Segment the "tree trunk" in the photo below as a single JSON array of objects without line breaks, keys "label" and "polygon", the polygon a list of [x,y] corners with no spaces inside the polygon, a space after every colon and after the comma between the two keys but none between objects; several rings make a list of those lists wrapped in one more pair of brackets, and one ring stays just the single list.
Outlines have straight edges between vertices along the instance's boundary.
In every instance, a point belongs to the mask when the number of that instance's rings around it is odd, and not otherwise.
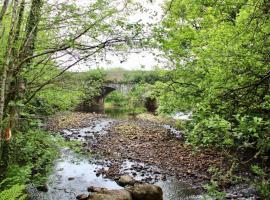
[{"label": "tree trunk", "polygon": [[0,14],[0,31],[2,26],[2,21],[6,12],[7,8],[8,8],[9,0],[4,0],[2,8]]},{"label": "tree trunk", "polygon": [[[14,44],[12,50],[12,56],[14,59],[14,61],[10,67],[9,67],[7,80],[6,87],[9,88],[10,88],[7,95],[6,94],[5,107],[7,108],[8,102],[11,100],[15,100],[18,95],[18,90],[20,81],[20,77],[16,76],[16,63],[18,63],[18,48],[20,36],[23,17],[25,6],[25,0],[22,0],[20,4],[18,15],[18,17],[15,34],[14,37]],[[9,111],[7,110],[6,111],[9,113]],[[13,121],[12,118],[11,121]],[[5,114],[5,109],[4,112]]]},{"label": "tree trunk", "polygon": [[[25,30],[26,34],[26,37],[22,47],[21,48],[21,56],[20,60],[24,59],[33,55],[33,52],[35,48],[35,44],[38,31],[38,26],[41,16],[41,9],[43,4],[43,0],[32,0],[31,8],[30,11],[29,16],[27,21]],[[30,61],[27,61],[29,62],[25,64],[26,66],[28,65]]]},{"label": "tree trunk", "polygon": [[12,13],[11,26],[9,33],[7,51],[5,57],[5,59],[2,71],[1,80],[0,102],[0,122],[3,127],[2,121],[3,122],[4,115],[5,99],[6,91],[8,91],[8,88],[6,88],[7,74],[8,70],[10,66],[13,61],[12,50],[13,50],[14,40],[16,30],[17,12],[18,4],[18,0],[14,0],[13,11]]},{"label": "tree trunk", "polygon": [[[6,94],[9,89],[8,87],[7,89],[7,73],[13,61],[12,49],[13,49],[14,44],[14,40],[16,29],[16,24],[18,15],[17,14],[18,4],[18,0],[14,0],[13,4],[13,8],[11,20],[11,27],[9,32],[8,43],[3,66],[1,77],[1,81],[0,102],[0,126],[1,124],[0,130],[2,141],[1,139],[0,156],[2,162],[3,160],[4,167],[7,166],[7,156],[4,156],[3,152],[8,149],[6,149],[8,144],[6,143],[4,139],[6,137],[4,129],[8,127],[4,127],[4,116],[5,118],[4,112],[5,106]],[[3,150],[3,147],[5,147],[5,150]]]},{"label": "tree trunk", "polygon": [[[10,101],[14,101],[15,102],[21,98],[23,98],[18,94],[18,90],[20,81],[20,76],[19,78],[21,68],[16,68],[16,63],[19,63],[26,58],[32,56],[35,48],[35,43],[38,31],[38,24],[40,20],[41,14],[41,8],[44,0],[32,0],[30,11],[27,21],[25,30],[26,34],[25,39],[19,51],[17,51],[16,46],[18,43],[23,16],[25,4],[25,0],[22,0],[20,7],[18,12],[18,0],[14,0],[13,12],[10,32],[6,59],[1,79],[2,80],[1,84],[0,105],[0,122],[3,122],[4,116],[9,114],[8,129],[9,131],[14,123],[14,119],[17,114],[17,111],[15,107],[8,107]],[[8,142],[4,142],[2,139],[2,143],[0,151],[0,157],[3,162],[4,168],[8,163]],[[27,66],[30,64],[31,60],[28,60],[23,66]],[[5,138],[4,133],[3,128],[1,128],[2,138]],[[19,52],[19,55],[15,55]]]}]

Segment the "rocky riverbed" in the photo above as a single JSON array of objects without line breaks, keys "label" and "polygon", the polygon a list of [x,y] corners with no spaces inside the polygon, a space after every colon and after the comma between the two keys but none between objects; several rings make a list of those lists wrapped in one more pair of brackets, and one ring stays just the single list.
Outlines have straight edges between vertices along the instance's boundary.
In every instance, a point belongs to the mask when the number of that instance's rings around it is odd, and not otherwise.
[{"label": "rocky riverbed", "polygon": [[[74,199],[78,195],[83,194],[87,196],[90,194],[86,189],[90,186],[116,190],[124,187],[117,183],[123,175],[129,175],[137,184],[153,184],[160,187],[163,191],[163,200],[194,199],[201,199],[199,194],[203,192],[202,185],[209,182],[211,175],[208,171],[210,165],[223,170],[227,169],[226,157],[219,152],[207,149],[195,151],[183,142],[181,132],[168,125],[161,124],[152,120],[132,119],[112,119],[100,114],[82,113],[68,113],[70,114],[57,116],[48,123],[48,129],[55,132],[59,132],[66,140],[79,140],[83,145],[83,151],[92,154],[91,158],[83,158],[77,162],[77,156],[68,150],[64,150],[62,158],[57,162],[55,172],[50,180],[49,190],[44,199],[59,199],[59,195],[64,199]],[[254,199],[252,189],[243,188],[244,196],[240,189],[235,192],[228,192],[227,199]]]}]

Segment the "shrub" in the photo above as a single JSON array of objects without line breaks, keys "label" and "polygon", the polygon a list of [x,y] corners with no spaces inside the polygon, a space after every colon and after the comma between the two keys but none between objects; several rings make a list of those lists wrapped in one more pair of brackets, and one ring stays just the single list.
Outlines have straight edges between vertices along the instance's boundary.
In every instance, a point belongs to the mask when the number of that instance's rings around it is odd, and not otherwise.
[{"label": "shrub", "polygon": [[27,196],[25,193],[24,195],[25,187],[24,185],[20,185],[16,184],[17,185],[13,185],[12,187],[1,192],[0,193],[0,200],[26,200]]},{"label": "shrub", "polygon": [[46,177],[50,171],[54,161],[59,154],[58,148],[55,144],[54,138],[48,133],[39,129],[35,130],[29,130],[25,132],[17,132],[10,142],[9,145],[8,157],[9,165],[5,174],[4,180],[1,185],[0,189],[10,187],[15,184],[24,184],[29,182],[30,180],[36,184],[44,183]]}]

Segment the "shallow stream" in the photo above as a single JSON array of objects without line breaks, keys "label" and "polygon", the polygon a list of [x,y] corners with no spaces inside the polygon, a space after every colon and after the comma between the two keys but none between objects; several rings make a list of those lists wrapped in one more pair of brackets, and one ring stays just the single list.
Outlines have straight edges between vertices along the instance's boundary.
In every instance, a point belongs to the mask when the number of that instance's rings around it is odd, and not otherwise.
[{"label": "shallow stream", "polygon": [[[113,180],[108,179],[97,173],[99,169],[106,169],[106,162],[111,162],[109,160],[98,161],[93,157],[89,157],[85,155],[80,155],[76,154],[69,149],[62,149],[62,154],[55,164],[54,170],[49,178],[48,183],[49,192],[41,192],[41,199],[48,200],[72,200],[76,199],[76,196],[80,194],[88,194],[87,189],[89,186],[102,187],[109,189],[118,189],[122,188]],[[147,171],[147,177],[154,181],[151,182],[161,187],[164,195],[164,200],[176,200],[195,199],[199,199],[190,185],[185,184],[173,177],[166,177],[166,179],[156,179],[157,175],[154,170],[151,175],[151,169],[149,174]],[[62,130],[62,136],[70,140],[77,140],[82,142],[86,146],[90,143],[94,143],[96,140],[96,136],[102,135],[105,137],[111,124],[117,122],[117,119],[100,118],[87,127],[79,129],[66,129]],[[122,165],[120,169],[122,173],[133,175],[136,180],[143,180],[144,174],[132,167],[135,165],[144,167],[144,163],[136,163],[127,160]],[[170,127],[164,126],[166,128],[170,131],[177,137],[179,133]],[[146,169],[150,169],[148,165]],[[155,168],[155,166],[149,166],[151,167]],[[158,175],[162,177],[162,174]]]},{"label": "shallow stream", "polygon": [[[108,179],[98,175],[95,173],[100,169],[105,166],[91,161],[91,159],[77,155],[68,149],[63,149],[61,158],[57,162],[53,174],[49,178],[48,186],[50,191],[41,193],[42,199],[47,200],[75,200],[77,195],[82,194],[88,193],[87,190],[88,186],[103,187],[109,189],[121,189],[121,187],[113,180]],[[194,192],[189,185],[187,185],[173,178],[169,178],[165,181],[159,181],[154,183],[162,188],[164,195],[164,200],[177,200],[194,199],[198,199],[198,197],[194,196]],[[132,172],[125,169],[134,163],[123,163],[122,169],[127,173]],[[143,179],[139,175],[134,179],[138,180]]]}]

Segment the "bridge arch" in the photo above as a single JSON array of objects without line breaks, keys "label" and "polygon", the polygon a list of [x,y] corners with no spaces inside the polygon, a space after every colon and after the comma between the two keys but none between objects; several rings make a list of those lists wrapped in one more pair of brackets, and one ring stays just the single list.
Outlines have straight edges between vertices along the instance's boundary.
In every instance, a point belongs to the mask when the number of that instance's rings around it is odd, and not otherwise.
[{"label": "bridge arch", "polygon": [[94,112],[103,113],[104,111],[104,102],[107,95],[114,91],[119,91],[125,95],[128,95],[128,92],[133,88],[133,84],[117,83],[109,82],[111,83],[104,83],[101,89],[100,95],[97,96],[92,99],[84,101],[77,106],[75,110],[77,111],[88,112]]}]

